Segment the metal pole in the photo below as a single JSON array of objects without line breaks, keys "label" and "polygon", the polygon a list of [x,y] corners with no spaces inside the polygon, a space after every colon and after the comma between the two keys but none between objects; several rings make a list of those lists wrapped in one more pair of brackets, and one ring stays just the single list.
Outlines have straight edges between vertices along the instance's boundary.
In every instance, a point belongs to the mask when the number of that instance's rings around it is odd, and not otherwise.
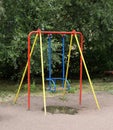
[{"label": "metal pole", "polygon": [[41,30],[40,32],[40,46],[41,60],[41,65],[42,75],[42,79],[43,93],[43,98],[44,110],[46,116],[46,95],[45,88],[45,84],[44,71],[44,66],[43,53],[42,45],[42,41]]},{"label": "metal pole", "polygon": [[[80,89],[79,102],[80,106],[82,102],[82,81],[83,67],[82,58],[80,54]],[[84,36],[80,35],[80,46],[82,52],[83,50],[83,37]]]},{"label": "metal pole", "polygon": [[[23,74],[22,73],[21,81],[20,81],[18,89],[14,99],[14,103],[16,103],[17,100],[22,86],[23,81],[25,77],[26,71],[27,73],[28,65],[28,61],[27,61]],[[38,34],[36,34],[35,39],[32,46],[30,54],[30,58],[31,57],[34,50],[35,44],[36,46],[36,41],[38,37]]]},{"label": "metal pole", "polygon": [[[52,55],[51,42],[51,37],[52,36],[48,35],[48,62],[49,74],[49,78],[50,79],[51,79],[51,75],[52,65]],[[49,79],[49,87],[50,89],[51,87],[51,82]]]},{"label": "metal pole", "polygon": [[93,95],[98,109],[100,110],[100,106],[96,96],[96,93],[95,93],[93,85],[88,71],[85,61],[84,57],[80,48],[80,47],[77,35],[75,33],[75,40],[76,38],[77,45],[79,49],[80,55],[81,55],[84,66],[84,67],[86,71],[86,72],[89,82]]},{"label": "metal pole", "polygon": [[30,110],[30,35],[28,35],[28,110]]},{"label": "metal pole", "polygon": [[65,45],[64,47],[65,39],[63,34],[62,39],[62,87],[64,87],[64,83],[65,73]]},{"label": "metal pole", "polygon": [[68,77],[69,66],[71,53],[72,47],[73,35],[71,35],[70,43],[69,48],[68,56],[66,70],[65,78],[64,87],[63,96],[65,96],[66,90],[66,81]]}]

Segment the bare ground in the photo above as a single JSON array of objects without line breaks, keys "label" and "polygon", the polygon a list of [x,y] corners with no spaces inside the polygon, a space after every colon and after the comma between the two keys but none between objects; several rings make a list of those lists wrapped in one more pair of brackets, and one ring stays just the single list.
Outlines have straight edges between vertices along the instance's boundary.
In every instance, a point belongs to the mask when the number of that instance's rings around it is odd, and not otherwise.
[{"label": "bare ground", "polygon": [[80,97],[76,94],[68,94],[66,100],[62,101],[59,96],[51,97],[47,97],[47,106],[51,105],[54,106],[54,105],[74,107],[78,110],[78,113],[74,115],[64,114],[53,114],[49,113],[45,116],[43,110],[42,112],[43,104],[43,100],[42,96],[31,96],[31,109],[29,112],[27,109],[27,95],[19,97],[17,104],[13,105],[12,101],[4,102],[6,103],[0,102],[0,130],[113,130],[113,95],[103,92],[98,92],[97,95],[101,108],[101,110],[98,110],[96,106],[95,102],[91,93],[84,93],[83,96],[82,105],[80,106],[78,102],[78,98]]}]

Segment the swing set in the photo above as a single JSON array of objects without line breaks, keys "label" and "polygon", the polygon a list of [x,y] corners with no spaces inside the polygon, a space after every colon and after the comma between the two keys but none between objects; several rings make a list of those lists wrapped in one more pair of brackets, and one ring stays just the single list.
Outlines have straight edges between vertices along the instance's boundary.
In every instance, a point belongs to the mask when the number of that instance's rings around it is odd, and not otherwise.
[{"label": "swing set", "polygon": [[[45,84],[44,67],[43,46],[42,48],[42,35],[48,35],[48,63],[49,75],[46,79],[49,83],[49,90],[52,91],[56,91],[56,80],[60,80],[62,81],[63,93],[63,97],[66,93],[66,90],[69,89],[70,89],[70,85],[68,81],[68,75],[70,59],[73,43],[73,38],[74,38],[78,47],[80,54],[80,85],[79,100],[79,104],[83,103],[82,102],[82,72],[83,64],[88,78],[88,79],[91,89],[94,99],[98,109],[100,110],[100,108],[92,82],[86,65],[84,57],[82,52],[83,50],[83,36],[81,32],[77,32],[74,30],[70,32],[66,32],[62,31],[63,32],[55,31],[42,31],[39,29],[36,31],[31,31],[28,35],[28,58],[23,74],[17,91],[16,95],[14,99],[14,103],[16,103],[17,100],[20,92],[25,75],[28,69],[28,72],[28,106],[28,110],[30,110],[30,67],[31,69],[30,63],[31,57],[33,53],[36,42],[39,36],[40,42],[40,46],[41,64],[42,79],[43,97],[43,101],[45,116],[46,114],[46,95]],[[52,66],[52,57],[51,40],[51,35],[61,35],[62,37],[62,77],[61,77],[55,78],[57,77],[52,77],[52,72],[51,74]],[[65,51],[65,35],[69,35],[71,36],[70,41],[68,56],[66,68],[66,73],[65,70],[65,57],[64,59]],[[31,41],[30,39],[33,34],[35,34],[36,35],[33,43],[31,48]],[[51,84],[55,86],[52,88]],[[79,35],[79,39],[78,37]]]}]

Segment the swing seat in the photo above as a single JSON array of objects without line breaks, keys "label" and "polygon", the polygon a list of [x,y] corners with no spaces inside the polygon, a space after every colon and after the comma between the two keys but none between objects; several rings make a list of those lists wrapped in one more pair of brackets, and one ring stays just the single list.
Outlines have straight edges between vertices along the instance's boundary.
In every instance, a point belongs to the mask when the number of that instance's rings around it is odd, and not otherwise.
[{"label": "swing seat", "polygon": [[52,92],[56,92],[56,82],[57,80],[61,80],[62,82],[62,88],[64,88],[64,81],[66,80],[67,88],[67,90],[70,90],[70,84],[68,80],[67,79],[63,78],[62,78],[56,77],[58,78],[46,78],[47,82],[48,80],[49,82],[48,90]]}]

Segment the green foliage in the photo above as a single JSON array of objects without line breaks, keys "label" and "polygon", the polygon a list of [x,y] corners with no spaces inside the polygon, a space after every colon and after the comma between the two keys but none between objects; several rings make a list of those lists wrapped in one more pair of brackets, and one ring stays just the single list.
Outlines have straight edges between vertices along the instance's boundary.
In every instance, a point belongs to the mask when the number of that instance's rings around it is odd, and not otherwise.
[{"label": "green foliage", "polygon": [[[14,79],[19,77],[19,73],[21,76],[21,72],[22,73],[27,60],[27,36],[29,32],[33,30],[37,30],[39,28],[45,28],[45,25],[47,25],[46,29],[52,29],[48,27],[50,26],[49,25],[47,21],[46,23],[46,19],[50,20],[49,19],[50,16],[47,14],[51,12],[52,8],[50,8],[51,5],[49,4],[53,1],[36,1],[38,0],[33,1],[29,0],[23,1],[24,0],[16,1],[12,1],[14,0],[8,1],[4,0],[3,3],[4,6],[6,11],[5,14],[6,15],[1,22],[2,26],[0,38],[2,43],[0,48],[1,52],[0,54],[1,56],[0,62],[1,64],[0,70],[1,69],[0,73],[1,77],[5,77],[3,76],[9,77]],[[40,65],[40,51],[39,46],[38,44],[33,55],[33,57],[31,61],[32,68],[31,69],[31,73],[34,74],[38,74],[41,72]],[[56,62],[60,62],[58,57],[59,56],[54,53],[59,45],[55,45],[53,48],[53,61],[56,65]],[[44,57],[47,56],[47,38],[43,47],[44,55]],[[45,64],[45,68],[47,68],[47,58],[46,57],[44,62]],[[9,71],[10,67],[13,71]],[[33,42],[33,37],[31,38],[32,42]],[[44,9],[47,8],[47,10]],[[10,73],[6,73],[9,72],[11,72]],[[37,7],[35,6],[38,5]],[[6,70],[4,71],[1,70]]]},{"label": "green foliage", "polygon": [[67,92],[70,93],[76,93],[77,89],[78,88],[71,87],[69,91]]},{"label": "green foliage", "polygon": [[[71,28],[72,27],[77,29],[77,31],[81,31],[84,35],[85,37],[84,54],[87,61],[88,69],[89,67],[90,72],[95,74],[98,73],[103,73],[104,70],[108,70],[113,69],[113,62],[111,58],[113,54],[113,52],[111,52],[113,44],[113,42],[111,38],[113,37],[113,32],[112,28],[113,24],[113,16],[112,14],[113,10],[112,5],[113,7],[113,1],[111,0],[107,1],[103,0],[98,1],[98,0],[87,1],[87,3],[85,0],[79,1],[70,0],[70,5],[67,5],[66,8],[69,11],[67,12],[73,26],[67,26]],[[112,67],[111,65],[112,63]]]},{"label": "green foliage", "polygon": [[[30,91],[32,92],[36,92],[37,88],[36,84],[33,80],[33,82],[30,86]],[[28,88],[28,85],[26,83],[23,88],[26,92]]]},{"label": "green foliage", "polygon": [[2,1],[0,1],[0,21],[3,15],[4,17],[4,8],[2,4]]},{"label": "green foliage", "polygon": [[[113,43],[112,39],[113,35],[113,14],[112,16],[113,8],[113,1],[111,0],[105,1],[107,0],[88,0],[87,2],[84,0],[42,0],[17,0],[19,1],[11,0],[2,0],[0,3],[0,26],[1,24],[0,33],[0,77],[14,79],[12,80],[19,78],[22,73],[26,63],[27,59],[27,36],[30,31],[39,29],[44,30],[48,30],[69,31],[75,29],[82,32],[84,36],[85,41],[84,48],[84,55],[87,62],[88,67],[91,74],[101,73],[105,70],[113,70]],[[53,71],[59,72],[61,68],[61,51],[59,51],[61,48],[61,40],[59,36],[52,36],[52,47],[53,51],[52,54],[53,66]],[[39,44],[37,44],[31,60],[31,75],[41,75],[40,62],[40,53]],[[71,58],[70,69],[70,73],[79,73],[79,55],[78,48],[72,52]],[[47,38],[43,37],[43,41],[44,63],[45,71],[47,72],[48,63],[47,52]],[[69,40],[66,40],[66,51],[65,60],[67,57],[67,55]],[[33,44],[34,35],[31,40]],[[76,45],[74,45],[76,49]]]}]

